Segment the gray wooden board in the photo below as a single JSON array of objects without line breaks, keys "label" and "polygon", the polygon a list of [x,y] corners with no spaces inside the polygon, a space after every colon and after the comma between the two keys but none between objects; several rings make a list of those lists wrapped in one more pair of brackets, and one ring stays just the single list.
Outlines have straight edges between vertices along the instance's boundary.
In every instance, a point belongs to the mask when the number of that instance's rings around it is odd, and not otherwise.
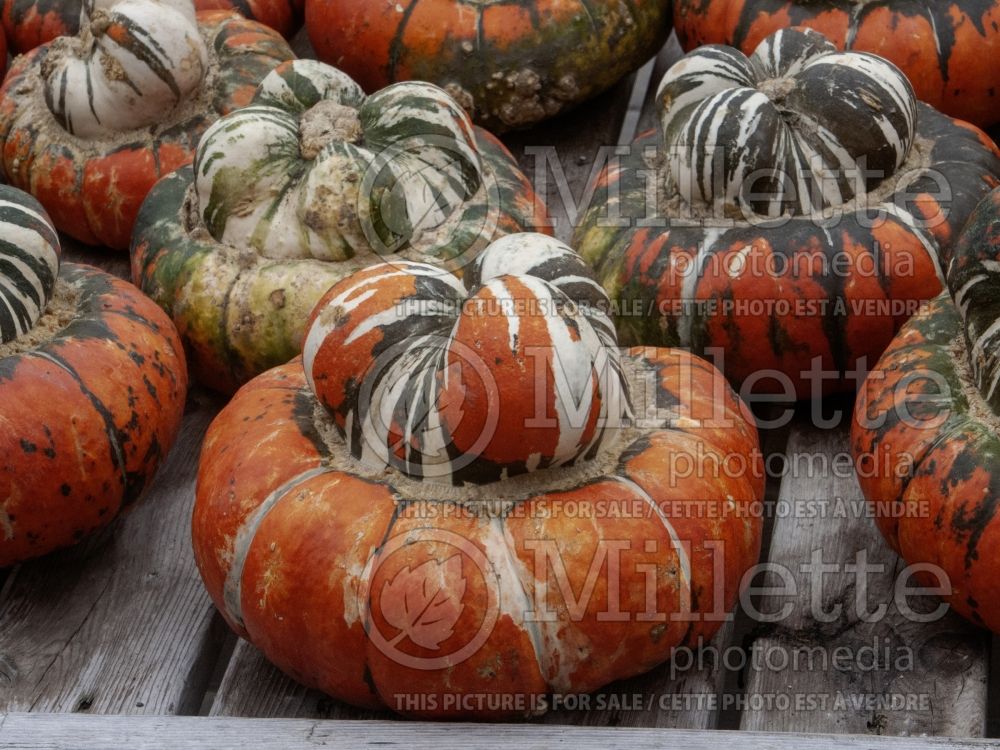
[{"label": "gray wooden board", "polygon": [[569,241],[577,211],[585,208],[589,181],[599,170],[601,152],[609,153],[618,143],[623,117],[638,82],[641,87],[649,80],[632,74],[604,93],[565,114],[526,130],[505,134],[502,139],[518,160],[520,167],[545,203],[553,232],[560,240]]},{"label": "gray wooden board", "polygon": [[[931,623],[915,622],[893,604],[894,587],[905,565],[882,539],[866,508],[855,475],[822,460],[840,455],[847,461],[848,425],[830,430],[817,429],[800,417],[791,432],[787,453],[791,468],[782,481],[769,560],[787,570],[796,587],[795,595],[762,595],[759,610],[773,614],[790,604],[788,616],[775,623],[761,625],[750,652],[758,655],[748,668],[748,688],[741,728],[751,730],[961,736],[981,736],[985,729],[988,635],[951,613]],[[866,610],[887,602],[887,615],[864,622],[855,603],[859,597],[867,599]],[[817,553],[817,562],[838,566],[823,575],[821,585],[812,591],[818,575],[802,568]],[[940,603],[935,599],[914,597],[908,600],[914,613],[931,613]],[[867,554],[867,564],[883,568],[862,576],[844,566],[857,562],[859,551]],[[769,571],[757,585],[780,585],[780,576]]]},{"label": "gray wooden board", "polygon": [[19,566],[8,579],[0,603],[0,711],[91,711],[97,713],[134,714],[194,713],[199,707],[214,648],[214,610],[198,576],[190,549],[190,516],[198,454],[205,429],[221,404],[220,398],[193,393],[177,442],[147,493],[111,530],[88,544]]},{"label": "gray wooden board", "polygon": [[891,750],[918,747],[922,750],[956,750],[995,747],[997,743],[986,740],[930,738],[918,742],[908,738],[795,733],[779,734],[747,732],[553,726],[440,723],[413,723],[376,721],[332,721],[293,719],[248,719],[192,717],[122,717],[31,713],[0,716],[0,743],[6,748],[34,748],[38,750],[100,750],[125,747],[134,750],[153,748],[212,748],[216,750],[245,750],[249,747],[273,747],[285,750],[322,747],[343,748],[396,746],[418,750],[467,750],[474,747],[507,748],[514,750],[537,748],[657,750],[667,747],[681,747],[693,750],[712,750],[731,744],[743,750]]}]

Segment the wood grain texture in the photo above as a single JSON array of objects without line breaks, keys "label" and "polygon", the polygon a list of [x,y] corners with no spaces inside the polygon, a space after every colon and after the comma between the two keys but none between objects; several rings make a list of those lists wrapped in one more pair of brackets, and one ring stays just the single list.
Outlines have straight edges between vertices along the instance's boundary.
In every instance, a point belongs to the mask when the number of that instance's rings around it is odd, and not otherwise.
[{"label": "wood grain texture", "polygon": [[[815,429],[800,418],[792,430],[788,445],[789,469],[783,480],[768,561],[787,570],[796,590],[792,595],[766,594],[760,597],[759,610],[776,614],[788,603],[788,616],[772,624],[762,624],[750,649],[757,657],[748,670],[747,708],[741,717],[744,730],[835,732],[899,735],[981,736],[985,731],[988,636],[951,613],[930,623],[915,622],[894,604],[894,588],[905,566],[885,544],[870,517],[849,462],[846,425],[829,430]],[[940,602],[929,597],[911,597],[907,600],[914,613],[932,613]],[[811,583],[818,576],[808,568],[811,562],[829,566],[815,592]],[[884,617],[864,621],[863,611],[873,611],[880,603],[889,605]],[[874,567],[866,577],[846,566],[860,562]],[[757,585],[781,585],[779,576],[770,572]],[[813,696],[814,705],[796,704],[800,696]],[[841,466],[821,461],[843,455]],[[783,694],[792,702],[788,708],[777,704]],[[837,650],[851,658],[833,661]],[[910,704],[897,707],[891,701],[909,700]],[[867,646],[876,656],[861,656]]]},{"label": "wood grain texture", "polygon": [[219,398],[193,392],[177,442],[145,497],[107,533],[85,545],[19,567],[8,579],[0,603],[0,711],[84,711],[121,714],[166,714],[195,712],[200,704],[217,634],[212,625],[216,616],[196,570],[190,550],[190,518],[197,461],[203,433],[221,405]]},{"label": "wood grain texture", "polygon": [[644,86],[648,85],[648,77],[640,75],[641,70],[632,74],[604,93],[573,111],[540,124],[528,130],[507,133],[501,138],[514,155],[523,171],[548,209],[548,217],[556,237],[569,242],[577,210],[588,204],[587,187],[591,177],[600,171],[602,160],[618,144],[623,117],[634,96],[645,96]]},{"label": "wood grain texture", "polygon": [[[331,722],[297,719],[246,719],[191,717],[132,717],[36,714],[5,715],[0,724],[0,740],[5,748],[35,748],[39,750],[95,750],[123,746],[135,750],[166,747],[182,749],[211,747],[215,750],[245,750],[249,747],[274,747],[290,750],[301,748],[354,748],[364,746],[392,746],[432,750],[460,750],[480,746],[517,749],[540,747],[582,750],[589,748],[626,748],[630,750],[660,750],[671,747],[710,750],[729,745],[745,750],[891,750],[915,747],[915,741],[907,738],[835,735],[780,734],[744,732],[516,725],[360,721]],[[995,741],[966,739],[928,738],[919,743],[921,750],[956,750],[995,747]]]},{"label": "wood grain texture", "polygon": [[261,718],[360,719],[380,718],[391,720],[395,716],[388,712],[375,712],[357,708],[337,701],[321,692],[307,688],[291,679],[270,663],[256,647],[241,638],[237,643],[208,715]]}]

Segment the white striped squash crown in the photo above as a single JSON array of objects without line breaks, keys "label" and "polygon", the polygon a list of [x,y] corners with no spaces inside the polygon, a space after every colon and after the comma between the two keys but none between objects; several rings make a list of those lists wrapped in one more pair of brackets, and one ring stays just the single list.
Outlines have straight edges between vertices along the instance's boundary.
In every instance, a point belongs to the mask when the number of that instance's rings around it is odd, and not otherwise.
[{"label": "white striped squash crown", "polygon": [[913,144],[916,127],[916,101],[912,87],[902,72],[887,60],[867,53],[839,52],[823,35],[810,30],[784,29],[764,39],[749,58],[737,49],[720,45],[706,45],[686,55],[665,74],[658,91],[671,190],[693,205],[734,206],[749,214],[770,217],[807,214],[841,205],[874,187],[901,168]]},{"label": "white striped squash crown", "polygon": [[350,77],[333,67],[311,60],[294,60],[279,66],[261,82],[253,104],[218,120],[204,135],[199,145],[195,165],[195,186],[201,217],[214,239],[238,247],[250,247],[268,258],[315,258],[334,261],[345,260],[369,249],[388,254],[410,245],[455,214],[484,184],[484,171],[472,125],[465,111],[441,88],[422,82],[397,83],[367,97]]},{"label": "white striped squash crown", "polygon": [[632,416],[628,388],[618,350],[616,334],[608,314],[609,299],[581,257],[563,243],[542,234],[526,233],[505,236],[486,247],[461,279],[433,265],[406,261],[379,264],[351,275],[333,287],[317,306],[305,340],[303,358],[306,376],[320,403],[329,411],[351,454],[371,467],[392,467],[413,478],[440,483],[482,484],[540,469],[569,465],[594,458],[605,441]]},{"label": "white striped squash crown", "polygon": [[70,133],[85,138],[106,136],[159,123],[175,108],[197,92],[208,70],[208,53],[198,27],[192,0],[85,0],[81,13],[81,29],[77,37],[63,37],[53,42],[42,64],[45,100],[54,117]]}]

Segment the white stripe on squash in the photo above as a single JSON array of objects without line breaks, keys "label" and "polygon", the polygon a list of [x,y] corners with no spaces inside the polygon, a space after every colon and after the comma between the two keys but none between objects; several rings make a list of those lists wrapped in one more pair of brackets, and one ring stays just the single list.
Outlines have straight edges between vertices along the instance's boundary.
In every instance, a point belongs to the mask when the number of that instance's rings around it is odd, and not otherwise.
[{"label": "white stripe on squash", "polygon": [[[46,99],[55,117],[61,121],[69,132],[84,138],[95,138],[144,127],[163,121],[164,117],[200,87],[208,69],[208,53],[196,22],[192,0],[106,0],[84,6],[80,34],[76,39],[61,39],[53,43],[43,64]],[[113,24],[124,24],[137,30],[127,49],[106,36],[106,29]]]}]

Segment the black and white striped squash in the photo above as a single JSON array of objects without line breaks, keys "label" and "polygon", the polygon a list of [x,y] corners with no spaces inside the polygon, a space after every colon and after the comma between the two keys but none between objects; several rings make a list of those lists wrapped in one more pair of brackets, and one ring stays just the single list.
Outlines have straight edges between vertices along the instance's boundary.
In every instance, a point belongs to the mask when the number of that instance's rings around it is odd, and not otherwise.
[{"label": "black and white striped squash", "polygon": [[597,178],[592,199],[575,231],[574,245],[592,265],[617,306],[617,330],[624,343],[690,347],[695,353],[722,352],[718,363],[735,383],[801,398],[857,387],[856,376],[881,353],[899,327],[921,303],[941,290],[941,268],[959,231],[978,200],[1000,180],[1000,151],[984,133],[914,100],[910,84],[891,63],[870,54],[838,51],[816,31],[785,29],[765,39],[749,57],[735,49],[711,44],[689,53],[668,71],[659,87],[660,128],[640,135],[626,155],[611,162]]},{"label": "black and white striped squash", "polygon": [[133,279],[174,316],[193,353],[192,366],[202,379],[223,390],[232,390],[258,373],[287,361],[300,350],[307,316],[320,296],[340,278],[383,259],[398,258],[456,269],[472,260],[494,237],[533,228],[544,212],[510,154],[492,135],[473,126],[464,110],[443,90],[422,82],[397,83],[367,97],[355,82],[339,70],[309,59],[284,63],[263,80],[250,106],[224,117],[207,130],[200,143],[194,166],[165,179],[152,191],[138,219],[133,246]]},{"label": "black and white striped squash", "polygon": [[45,206],[58,229],[86,243],[127,249],[135,217],[148,190],[161,176],[192,161],[198,138],[217,117],[246,104],[262,78],[277,64],[294,56],[278,33],[229,11],[196,12],[192,0],[87,0],[83,4],[80,30],[76,36],[61,36],[17,58],[0,91],[0,165],[7,182],[32,193]]},{"label": "black and white striped squash", "polygon": [[6,186],[0,186],[0,344],[6,344],[28,332],[39,320],[53,294],[59,267],[60,244],[57,236],[40,204],[29,196]]},{"label": "black and white striped squash", "polygon": [[[563,244],[530,232],[497,240],[471,265],[461,283],[433,265],[407,262],[373,265],[335,284],[315,310],[303,357],[256,377],[237,393],[208,429],[201,457],[192,529],[196,560],[210,595],[229,624],[293,677],[349,703],[432,717],[512,717],[545,711],[543,695],[594,690],[607,682],[643,672],[670,657],[676,647],[706,642],[723,621],[759,551],[761,520],[752,509],[764,486],[753,422],[713,366],[684,351],[644,348],[620,352],[606,312],[608,300],[584,262]],[[507,696],[506,702],[400,705],[402,692],[412,696],[456,695]],[[719,471],[723,455],[744,457],[744,470]],[[412,621],[437,622],[437,627],[408,627],[398,608],[411,606]],[[681,477],[670,468],[677,458],[698,470]],[[427,592],[437,592],[434,606],[423,618]],[[558,549],[558,561],[538,552]]]},{"label": "black and white striped squash", "polygon": [[749,57],[734,48],[712,45],[686,56],[669,70],[658,87],[664,143],[668,150],[669,175],[680,194],[694,203],[733,205],[772,218],[786,213],[803,214],[838,206],[873,188],[903,165],[916,135],[917,110],[913,90],[899,69],[884,59],[865,53],[841,53],[821,35],[811,32],[781,31],[763,41]]}]

